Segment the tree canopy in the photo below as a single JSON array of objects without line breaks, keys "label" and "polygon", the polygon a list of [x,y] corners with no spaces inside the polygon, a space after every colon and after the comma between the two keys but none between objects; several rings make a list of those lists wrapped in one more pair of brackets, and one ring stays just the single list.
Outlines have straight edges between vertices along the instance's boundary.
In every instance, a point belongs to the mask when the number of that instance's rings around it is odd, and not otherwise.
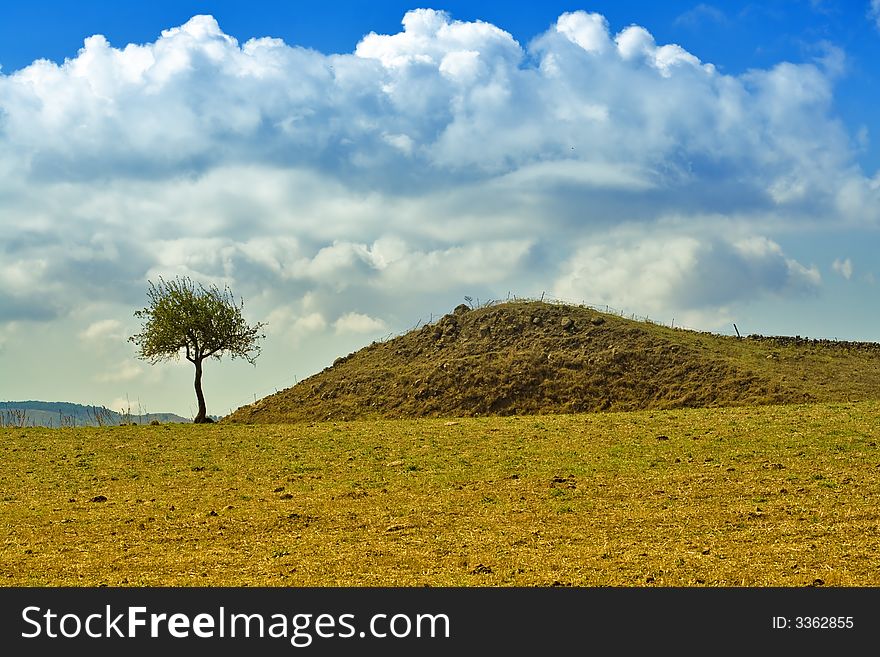
[{"label": "tree canopy", "polygon": [[138,347],[138,357],[154,364],[166,360],[176,360],[181,354],[196,366],[195,387],[200,410],[194,421],[199,422],[207,421],[205,404],[201,388],[202,361],[210,356],[218,360],[226,353],[232,358],[243,358],[253,365],[260,352],[259,341],[266,336],[261,333],[264,323],[248,324],[243,317],[243,300],[237,301],[227,286],[222,289],[213,284],[208,286],[184,276],[168,280],[159,277],[158,282],[148,281],[148,306],[135,312],[134,316],[143,321],[142,330],[128,339]]}]

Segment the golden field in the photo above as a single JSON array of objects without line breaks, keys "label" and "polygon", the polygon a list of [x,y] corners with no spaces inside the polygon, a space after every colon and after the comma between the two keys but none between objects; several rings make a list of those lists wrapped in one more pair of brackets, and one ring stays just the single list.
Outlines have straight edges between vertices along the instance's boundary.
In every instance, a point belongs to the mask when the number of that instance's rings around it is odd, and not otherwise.
[{"label": "golden field", "polygon": [[732,586],[880,586],[877,556],[880,552],[880,451],[877,446],[880,401],[562,415],[248,425],[237,424],[136,426],[67,429],[9,428],[0,430],[0,577],[6,586]]}]

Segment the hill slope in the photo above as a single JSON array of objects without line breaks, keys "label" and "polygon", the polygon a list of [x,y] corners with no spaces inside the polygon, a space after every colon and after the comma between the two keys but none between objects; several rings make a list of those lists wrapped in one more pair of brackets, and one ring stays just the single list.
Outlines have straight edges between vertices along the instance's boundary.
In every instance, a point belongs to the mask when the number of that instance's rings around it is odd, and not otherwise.
[{"label": "hill slope", "polygon": [[290,388],[238,409],[224,420],[234,422],[281,422],[378,417],[423,417],[557,413],[868,399],[880,399],[880,344],[807,340],[800,338],[750,336],[742,339],[639,322],[585,308],[537,302],[516,301],[473,310],[463,305],[440,320],[383,343],[376,343],[335,361],[332,366]]}]

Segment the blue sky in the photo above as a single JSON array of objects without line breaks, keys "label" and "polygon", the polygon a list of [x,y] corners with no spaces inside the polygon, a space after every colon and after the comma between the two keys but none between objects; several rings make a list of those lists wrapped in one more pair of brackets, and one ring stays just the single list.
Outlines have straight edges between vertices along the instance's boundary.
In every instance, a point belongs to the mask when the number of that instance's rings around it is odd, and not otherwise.
[{"label": "blue sky", "polygon": [[483,299],[548,294],[729,334],[734,322],[746,332],[880,340],[876,258],[880,217],[880,2],[816,2],[405,3],[287,2],[24,3],[4,6],[0,29],[0,389],[1,399],[49,399],[118,406],[125,398],[147,410],[192,414],[191,368],[187,362],[151,367],[138,361],[125,338],[137,329],[131,312],[143,304],[147,279],[178,274],[227,285],[244,298],[249,319],[269,322],[269,333],[256,368],[236,362],[209,365],[205,381],[210,413],[222,414],[322,369],[337,356],[453,308],[465,295]]}]

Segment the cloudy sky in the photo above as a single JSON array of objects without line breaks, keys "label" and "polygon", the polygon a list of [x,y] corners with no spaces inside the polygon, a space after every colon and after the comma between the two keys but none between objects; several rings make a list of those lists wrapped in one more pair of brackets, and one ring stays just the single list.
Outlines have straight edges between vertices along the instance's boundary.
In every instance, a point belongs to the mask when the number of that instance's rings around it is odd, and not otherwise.
[{"label": "cloudy sky", "polygon": [[339,356],[449,311],[467,296],[476,300],[549,295],[721,333],[756,333],[880,340],[880,239],[880,1],[780,1],[773,2],[559,3],[448,2],[428,8],[401,2],[276,3],[272,2],[26,3],[4,10],[0,51],[0,400],[34,399],[77,402],[193,416],[192,366],[184,360],[156,367],[137,360],[127,337],[140,328],[132,313],[146,304],[147,281],[177,275],[226,286],[244,300],[247,319],[267,322],[267,337],[256,367],[239,361],[208,362],[204,383],[209,413],[220,415],[319,371]]}]

